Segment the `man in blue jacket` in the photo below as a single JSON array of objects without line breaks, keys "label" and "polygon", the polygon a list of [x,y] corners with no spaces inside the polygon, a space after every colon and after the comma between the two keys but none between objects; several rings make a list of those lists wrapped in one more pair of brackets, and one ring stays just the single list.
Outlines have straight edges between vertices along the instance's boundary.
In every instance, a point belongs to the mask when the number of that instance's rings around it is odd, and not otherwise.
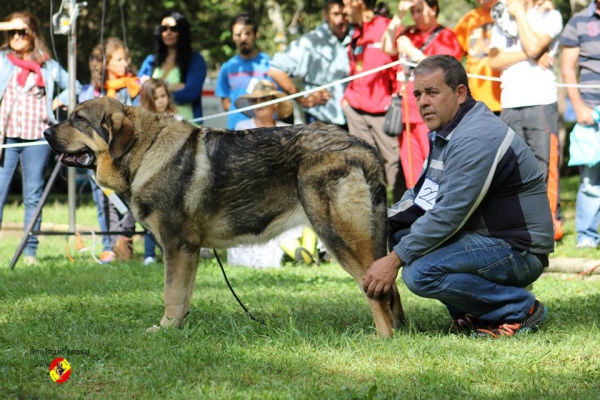
[{"label": "man in blue jacket", "polygon": [[414,92],[421,116],[430,130],[431,151],[426,166],[417,183],[390,211],[392,252],[371,265],[362,283],[368,297],[374,298],[387,293],[402,266],[402,277],[407,287],[417,295],[438,300],[446,305],[454,320],[453,328],[466,328],[476,336],[492,337],[511,336],[526,331],[536,331],[546,317],[547,308],[524,288],[536,280],[548,265],[548,254],[554,251],[553,226],[544,180],[534,155],[522,139],[484,105],[471,97],[466,72],[460,63],[451,56],[438,55],[429,57],[417,66],[414,73]]}]

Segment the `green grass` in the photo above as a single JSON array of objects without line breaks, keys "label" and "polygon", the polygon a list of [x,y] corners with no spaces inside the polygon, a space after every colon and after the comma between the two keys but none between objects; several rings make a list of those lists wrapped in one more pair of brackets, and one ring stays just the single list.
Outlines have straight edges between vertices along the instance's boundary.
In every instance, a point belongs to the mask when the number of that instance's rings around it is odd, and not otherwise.
[{"label": "green grass", "polygon": [[[447,333],[451,321],[442,304],[413,295],[400,283],[401,295],[410,323],[390,340],[376,337],[372,318],[355,282],[335,264],[307,268],[288,265],[278,269],[227,268],[230,280],[243,301],[257,317],[266,319],[266,327],[250,320],[230,294],[214,260],[203,261],[199,267],[191,312],[182,330],[166,329],[150,335],[144,329],[159,322],[162,315],[163,265],[141,266],[142,240],[136,240],[136,261],[106,266],[96,265],[88,253],[76,254],[70,243],[75,262],[65,260],[65,237],[41,237],[37,266],[18,264],[13,272],[7,268],[20,235],[3,232],[0,241],[0,388],[1,398],[119,398],[297,399],[488,398],[497,399],[530,398],[538,399],[597,398],[600,391],[600,278],[573,279],[566,275],[545,274],[534,285],[535,294],[549,307],[549,317],[539,333],[501,340],[478,340]],[[47,372],[50,362],[57,356],[66,357],[72,368],[71,380],[61,386],[54,383]],[[66,207],[52,201],[44,210],[44,221],[58,223],[66,222]],[[91,204],[85,201],[78,210],[78,224],[95,227],[95,212]],[[17,222],[22,210],[12,200],[5,210],[5,220]],[[570,231],[557,252],[563,255],[575,250]],[[571,191],[563,189],[563,207],[568,217]],[[35,350],[57,350],[57,354],[36,354]],[[70,354],[61,349],[82,350],[89,354]]]},{"label": "green grass", "polygon": [[[48,257],[36,266],[18,266],[15,271],[0,270],[0,305],[0,392],[10,397],[29,398],[301,398],[355,399],[372,398],[597,398],[600,388],[600,331],[597,321],[600,310],[600,280],[569,280],[561,276],[543,276],[534,287],[536,294],[550,307],[549,319],[539,333],[499,341],[474,339],[448,334],[449,319],[442,304],[414,296],[401,285],[401,295],[411,323],[389,340],[378,338],[374,332],[371,316],[354,281],[335,265],[307,268],[287,266],[276,270],[229,268],[231,282],[253,313],[267,321],[267,328],[250,320],[232,298],[213,260],[200,264],[191,313],[184,328],[147,334],[144,330],[162,317],[162,269],[159,264],[146,268],[136,261],[108,267],[96,265],[84,258],[69,264],[62,256]],[[35,355],[30,349],[64,349],[89,351],[88,355],[70,355],[62,350],[72,367],[71,379],[60,387],[48,376],[48,365],[57,355]]]}]

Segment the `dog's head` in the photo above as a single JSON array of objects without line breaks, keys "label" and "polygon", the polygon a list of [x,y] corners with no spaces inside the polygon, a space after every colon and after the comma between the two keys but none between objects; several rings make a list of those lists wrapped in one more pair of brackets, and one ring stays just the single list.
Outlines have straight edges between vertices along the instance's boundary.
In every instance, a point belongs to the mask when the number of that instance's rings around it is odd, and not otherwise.
[{"label": "dog's head", "polygon": [[135,130],[132,122],[128,116],[129,107],[112,98],[105,97],[86,101],[76,107],[68,119],[45,130],[44,135],[53,150],[62,155],[61,162],[68,166],[88,168],[96,170],[99,158],[108,155],[113,160],[120,160],[130,149],[133,143]]}]

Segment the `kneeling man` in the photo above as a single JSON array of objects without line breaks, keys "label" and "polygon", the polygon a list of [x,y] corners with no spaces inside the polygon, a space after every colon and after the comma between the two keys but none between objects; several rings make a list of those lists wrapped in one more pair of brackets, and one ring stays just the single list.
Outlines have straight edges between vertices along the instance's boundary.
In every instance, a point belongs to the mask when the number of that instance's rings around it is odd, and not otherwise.
[{"label": "kneeling man", "polygon": [[414,93],[423,119],[430,130],[431,151],[424,170],[416,186],[405,193],[402,199],[390,211],[392,252],[371,265],[363,281],[363,287],[368,297],[375,298],[386,294],[402,267],[402,277],[407,287],[417,295],[438,300],[446,305],[454,320],[452,327],[472,331],[475,336],[493,337],[510,336],[526,331],[535,331],[546,318],[547,308],[524,288],[536,280],[548,265],[548,254],[554,251],[553,225],[543,177],[534,155],[524,141],[485,106],[471,97],[465,70],[457,60],[450,56],[440,55],[426,58],[414,70]]}]

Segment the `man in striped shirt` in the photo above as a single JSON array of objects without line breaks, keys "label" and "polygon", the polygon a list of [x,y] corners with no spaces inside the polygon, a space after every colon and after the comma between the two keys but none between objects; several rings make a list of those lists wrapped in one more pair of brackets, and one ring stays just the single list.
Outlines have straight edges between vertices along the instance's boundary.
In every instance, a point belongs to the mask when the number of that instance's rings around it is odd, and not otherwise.
[{"label": "man in striped shirt", "polygon": [[536,330],[546,317],[547,309],[525,287],[537,279],[548,265],[548,254],[554,250],[553,225],[543,177],[533,153],[522,139],[484,105],[471,97],[466,72],[460,63],[451,56],[437,55],[426,58],[414,71],[414,92],[421,115],[430,130],[431,151],[425,169],[414,188],[406,192],[401,201],[390,210],[392,253],[372,263],[363,281],[363,287],[368,297],[374,298],[386,294],[402,266],[402,278],[410,290],[420,296],[439,300],[447,306],[457,329],[466,328],[476,336],[498,337]]},{"label": "man in striped shirt", "polygon": [[[587,8],[577,13],[569,20],[560,37],[560,43],[563,47],[561,66],[563,81],[568,84],[578,84],[578,75],[580,83],[586,85],[596,85],[600,87],[600,1],[592,1]],[[596,248],[600,242],[600,235],[598,231],[600,220],[600,163],[593,166],[580,165],[580,186],[577,194],[576,205],[576,212],[577,248]],[[567,87],[567,93],[572,103],[579,124],[593,126],[597,124],[592,117],[592,110],[600,104],[600,88],[587,87]]]}]

